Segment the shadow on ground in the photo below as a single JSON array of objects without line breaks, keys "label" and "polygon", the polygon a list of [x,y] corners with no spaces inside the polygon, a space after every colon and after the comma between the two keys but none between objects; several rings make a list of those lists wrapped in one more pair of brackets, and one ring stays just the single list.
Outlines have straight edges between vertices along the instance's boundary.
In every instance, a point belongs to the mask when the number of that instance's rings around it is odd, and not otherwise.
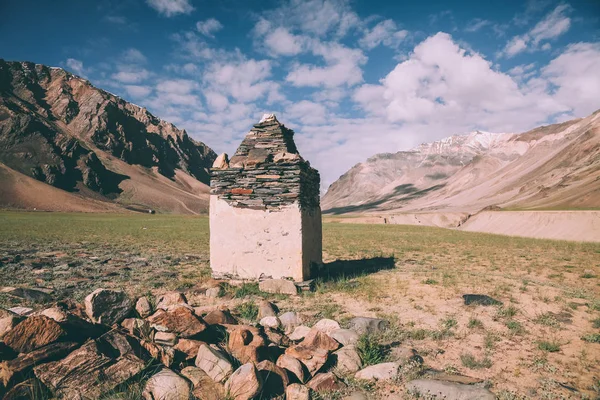
[{"label": "shadow on ground", "polygon": [[314,273],[314,279],[324,282],[337,280],[341,278],[345,278],[347,279],[362,276],[384,270],[394,269],[395,265],[395,257],[375,257],[373,258],[366,258],[355,260],[337,260],[332,262],[326,263]]}]

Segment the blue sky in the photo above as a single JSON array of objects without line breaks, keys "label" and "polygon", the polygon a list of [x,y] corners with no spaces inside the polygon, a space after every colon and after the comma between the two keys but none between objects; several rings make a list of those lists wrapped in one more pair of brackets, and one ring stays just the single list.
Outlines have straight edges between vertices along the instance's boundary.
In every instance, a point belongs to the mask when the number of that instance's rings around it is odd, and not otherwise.
[{"label": "blue sky", "polygon": [[301,154],[320,170],[325,188],[353,165],[377,153],[409,149],[421,143],[478,129],[495,132],[520,132],[539,125],[584,116],[600,108],[600,1],[481,1],[219,0],[108,0],[100,2],[88,0],[3,0],[0,4],[0,57],[9,60],[26,60],[67,69],[179,126],[217,151],[232,154],[245,134],[264,112],[273,112],[297,133],[296,138]]}]

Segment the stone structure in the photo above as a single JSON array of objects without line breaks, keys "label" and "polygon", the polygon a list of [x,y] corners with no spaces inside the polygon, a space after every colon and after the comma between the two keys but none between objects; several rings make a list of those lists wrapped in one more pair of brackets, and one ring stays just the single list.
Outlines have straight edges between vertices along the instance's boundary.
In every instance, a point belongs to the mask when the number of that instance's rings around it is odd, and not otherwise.
[{"label": "stone structure", "polygon": [[230,161],[224,153],[216,159],[211,172],[210,221],[210,262],[214,277],[256,280],[265,278],[303,280],[309,279],[312,266],[322,264],[322,231],[319,192],[320,179],[318,171],[300,156],[293,141],[293,132],[278,121],[274,115],[265,115],[262,120],[249,131]]}]

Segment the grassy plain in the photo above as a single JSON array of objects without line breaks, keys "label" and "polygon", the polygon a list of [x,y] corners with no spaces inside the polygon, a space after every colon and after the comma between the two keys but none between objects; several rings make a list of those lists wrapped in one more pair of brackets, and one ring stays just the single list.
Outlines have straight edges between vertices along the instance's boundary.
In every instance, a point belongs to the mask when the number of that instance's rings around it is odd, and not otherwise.
[{"label": "grassy plain", "polygon": [[[333,223],[324,220],[324,266],[336,273],[325,273],[317,279],[315,291],[292,297],[277,296],[272,298],[282,310],[301,311],[315,320],[324,317],[336,319],[343,324],[354,316],[378,316],[392,321],[391,329],[378,340],[383,344],[395,343],[414,348],[425,359],[425,367],[482,378],[501,399],[532,398],[599,398],[600,387],[600,244],[527,239],[414,226]],[[202,217],[151,215],[118,215],[0,212],[0,280],[3,286],[36,286],[53,288],[57,298],[71,297],[79,301],[96,287],[118,287],[134,295],[184,289],[200,307],[215,301],[239,307],[263,297],[253,286],[231,289],[225,298],[214,300],[192,295],[203,282],[210,279],[208,218]],[[486,294],[500,301],[502,306],[464,306],[462,294]],[[401,391],[402,381],[413,374],[406,371],[396,382],[367,388],[374,393],[385,394],[392,390]],[[0,294],[0,306],[21,305],[23,301]]]}]

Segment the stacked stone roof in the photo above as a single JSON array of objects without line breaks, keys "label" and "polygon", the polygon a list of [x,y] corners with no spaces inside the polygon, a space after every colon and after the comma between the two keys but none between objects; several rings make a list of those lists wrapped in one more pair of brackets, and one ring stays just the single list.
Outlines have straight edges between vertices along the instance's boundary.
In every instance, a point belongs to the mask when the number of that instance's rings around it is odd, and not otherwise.
[{"label": "stacked stone roof", "polygon": [[232,158],[228,160],[226,154],[219,156],[211,170],[211,192],[235,207],[270,210],[275,211],[284,206],[298,202],[303,209],[319,208],[319,193],[320,177],[318,171],[299,155],[293,139],[293,130],[286,128],[273,114],[264,116],[262,120],[252,128],[243,140]]}]

